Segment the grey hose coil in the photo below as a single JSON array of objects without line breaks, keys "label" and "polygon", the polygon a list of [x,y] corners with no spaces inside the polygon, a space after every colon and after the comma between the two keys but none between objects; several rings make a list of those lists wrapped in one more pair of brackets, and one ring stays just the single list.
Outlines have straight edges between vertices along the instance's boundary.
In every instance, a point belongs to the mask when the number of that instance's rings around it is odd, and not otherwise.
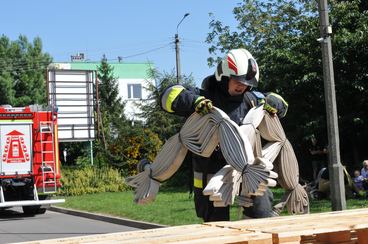
[{"label": "grey hose coil", "polygon": [[[214,176],[203,191],[204,195],[209,195],[211,200],[214,202],[214,206],[227,206],[234,203],[235,196],[238,195],[238,204],[244,207],[248,207],[252,205],[252,196],[257,196],[262,195],[266,189],[266,185],[275,186],[276,182],[273,180],[269,179],[265,182],[254,182],[250,181],[256,177],[246,178],[242,180],[247,184],[243,184],[242,191],[239,196],[241,174],[232,168],[227,166],[225,166],[219,171]],[[266,168],[271,171],[273,167],[271,162],[265,159],[258,157],[262,155],[262,147],[260,138],[260,134],[257,128],[263,119],[264,115],[264,111],[262,106],[251,109],[247,114],[242,123],[244,124],[239,127],[241,134],[247,137],[253,151],[254,155],[258,156],[252,161],[253,166],[258,168],[259,170],[251,173],[257,177],[262,177],[263,169]],[[253,185],[255,184],[259,184],[258,190],[254,192],[250,192],[247,185]],[[278,176],[272,172],[269,172],[273,175],[272,179]],[[248,172],[248,169],[244,170]]]},{"label": "grey hose coil", "polygon": [[279,175],[278,182],[286,191],[286,195],[284,197],[285,201],[277,205],[280,212],[286,204],[289,213],[295,214],[308,213],[309,211],[309,201],[308,196],[304,188],[299,183],[299,172],[297,159],[291,144],[286,137],[281,124],[277,116],[271,116],[265,112],[265,116],[258,128],[262,137],[269,142],[264,151],[264,156],[274,163],[275,169]]},{"label": "grey hose coil", "polygon": [[[280,122],[277,116],[272,116],[263,110],[262,106],[259,107],[251,109],[243,120],[243,124],[240,128],[244,134],[248,137],[253,149],[254,153],[257,157],[253,164],[262,164],[271,170],[273,166],[269,164],[274,161],[275,167],[275,171],[279,174],[278,181],[286,191],[283,201],[275,206],[277,211],[281,211],[286,205],[289,213],[296,214],[309,213],[309,202],[307,194],[305,190],[299,183],[299,177],[298,164],[292,146],[286,137]],[[239,182],[238,178],[233,179],[231,168],[227,166],[217,172],[207,185],[203,192],[206,195],[210,195],[210,200],[214,201],[214,206],[226,206],[234,203],[235,196],[237,195],[236,189],[239,189]],[[244,207],[248,207],[252,205],[251,195],[262,195],[266,188],[265,183],[260,183],[259,192],[255,192],[251,194],[242,191],[238,197],[238,204]],[[260,136],[268,141],[262,150]],[[274,186],[276,183],[269,180],[268,185]]]},{"label": "grey hose coil", "polygon": [[276,178],[277,174],[273,172],[263,164],[252,164],[261,160],[255,160],[251,145],[248,139],[241,131],[238,125],[231,120],[224,112],[215,107],[209,114],[202,116],[196,113],[194,113],[189,117],[179,133],[170,138],[163,146],[152,164],[148,164],[144,167],[144,171],[134,176],[126,178],[127,183],[135,188],[135,202],[141,204],[149,202],[154,200],[159,188],[160,182],[169,178],[177,171],[185,157],[188,149],[194,153],[208,158],[219,144],[224,157],[228,164],[238,172],[240,172],[242,177],[242,195],[262,194],[266,185],[274,181],[270,178]]},{"label": "grey hose coil", "polygon": [[[170,138],[164,145],[152,164],[146,164],[143,172],[128,178],[127,183],[135,188],[135,202],[143,204],[154,200],[158,192],[160,182],[169,178],[177,171],[185,157],[187,150],[204,157],[209,157],[217,146],[220,145],[224,157],[228,164],[215,174],[202,192],[209,196],[215,207],[226,206],[234,203],[234,198],[238,195],[238,204],[245,207],[252,206],[251,197],[262,195],[268,186],[275,186],[276,182],[272,179],[277,178],[280,184],[286,191],[285,200],[276,206],[280,212],[286,205],[289,213],[297,214],[309,212],[309,202],[307,194],[302,186],[298,183],[299,179],[298,163],[291,145],[286,137],[278,117],[270,115],[260,107],[251,109],[243,121],[243,125],[239,127],[222,111],[216,107],[210,114],[202,116],[194,113],[189,117],[179,133]],[[261,137],[269,142],[262,148]],[[275,165],[279,176],[274,172],[272,161]],[[242,190],[239,195],[240,183],[242,183]]]}]

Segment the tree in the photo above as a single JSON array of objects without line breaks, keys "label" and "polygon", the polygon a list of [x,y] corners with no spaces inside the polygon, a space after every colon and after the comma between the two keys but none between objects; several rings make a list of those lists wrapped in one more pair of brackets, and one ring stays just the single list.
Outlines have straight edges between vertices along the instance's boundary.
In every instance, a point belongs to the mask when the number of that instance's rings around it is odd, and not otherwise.
[{"label": "tree", "polygon": [[[211,31],[207,37],[207,42],[211,44],[209,51],[211,56],[208,60],[210,65],[216,61],[219,55],[234,47],[244,47],[250,50],[255,56],[260,67],[260,72],[261,79],[260,90],[279,92],[289,103],[289,112],[283,122],[287,135],[297,150],[297,155],[302,156],[306,153],[304,141],[314,134],[320,137],[323,143],[327,143],[324,93],[320,46],[316,39],[320,37],[317,7],[317,1],[300,1],[285,0],[280,1],[264,0],[244,0],[235,7],[233,12],[238,23],[237,30],[231,31],[229,27],[214,19],[213,14],[210,24]],[[330,15],[334,33],[332,37],[334,57],[335,75],[341,144],[343,164],[352,164],[352,157],[355,162],[368,155],[361,151],[357,152],[353,142],[359,145],[367,135],[367,110],[363,108],[367,98],[367,74],[368,46],[367,37],[368,19],[367,5],[365,1],[355,0],[346,1],[334,0],[330,2]],[[350,153],[355,151],[355,157]]]},{"label": "tree", "polygon": [[[176,74],[172,73],[161,73],[154,69],[150,69],[150,79],[156,81],[156,84],[154,84],[147,82],[145,87],[149,92],[150,95],[147,102],[142,104],[141,109],[143,113],[139,116],[146,118],[146,121],[144,127],[153,133],[158,135],[162,143],[169,139],[170,137],[179,132],[185,121],[185,118],[170,114],[162,110],[160,103],[161,103],[161,98],[160,96],[168,86],[177,85]],[[174,186],[192,185],[191,161],[190,153],[189,152],[182,165],[175,175],[166,184]],[[183,86],[194,86],[193,78],[190,76],[183,76],[181,81]],[[151,148],[156,150],[155,154],[151,153],[151,157],[148,157],[151,161],[155,158],[160,148],[161,144],[156,148]]]},{"label": "tree", "polygon": [[51,63],[52,59],[49,54],[42,52],[42,42],[40,38],[36,37],[31,44],[29,43],[27,38],[21,34],[17,41],[11,41],[6,36],[2,35],[0,38],[0,91],[2,95],[0,99],[0,104],[10,104],[14,106],[26,106],[32,104],[46,104],[46,98],[45,75],[47,66]]},{"label": "tree", "polygon": [[125,121],[124,110],[124,103],[119,95],[119,91],[118,82],[114,75],[112,66],[108,64],[106,58],[102,58],[100,66],[98,66],[98,71],[97,75],[99,84],[99,96],[100,110],[104,116],[106,116],[107,121],[105,121],[113,127],[117,127],[120,123]]},{"label": "tree", "polygon": [[[170,114],[162,110],[161,105],[160,106],[161,100],[160,95],[163,93],[164,89],[171,85],[177,84],[176,77],[175,73],[161,73],[154,69],[150,69],[150,80],[155,80],[156,84],[152,84],[151,82],[146,82],[146,86],[145,88],[150,94],[146,102],[141,105],[140,107],[142,111],[141,117],[146,118],[145,127],[148,128],[159,135],[161,140],[165,141],[170,137],[178,132],[185,121],[182,117]],[[185,86],[194,86],[193,77],[182,76],[182,84]]]},{"label": "tree", "polygon": [[334,62],[336,93],[339,114],[340,138],[342,138],[342,152],[347,156],[345,161],[353,159],[357,167],[361,167],[361,161],[368,156],[366,152],[365,143],[368,133],[368,112],[365,105],[368,101],[368,41],[368,2],[363,0],[340,1],[334,0],[331,5],[331,11],[332,25],[334,32],[333,38]]},{"label": "tree", "polygon": [[113,68],[107,61],[105,57],[103,57],[99,66],[97,74],[98,82],[99,111],[97,111],[99,119],[98,124],[98,130],[100,133],[97,138],[95,143],[96,153],[96,158],[99,165],[110,164],[117,165],[122,164],[123,159],[120,155],[114,154],[116,141],[119,133],[119,128],[125,126],[126,122],[124,114],[124,104],[119,95],[118,80],[114,77]]}]

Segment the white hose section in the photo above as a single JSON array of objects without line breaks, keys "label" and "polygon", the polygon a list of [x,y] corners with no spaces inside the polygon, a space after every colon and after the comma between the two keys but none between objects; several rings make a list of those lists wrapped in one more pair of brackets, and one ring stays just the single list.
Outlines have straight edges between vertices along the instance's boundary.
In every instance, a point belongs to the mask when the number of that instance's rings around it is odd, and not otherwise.
[{"label": "white hose section", "polygon": [[[265,160],[255,160],[252,147],[247,136],[241,131],[239,126],[235,123],[220,109],[214,108],[209,114],[202,116],[196,113],[194,113],[189,117],[179,133],[170,138],[164,145],[152,164],[146,165],[145,170],[135,176],[127,177],[127,183],[135,188],[135,202],[141,204],[149,202],[154,200],[157,194],[160,183],[159,182],[167,179],[173,175],[180,166],[186,155],[186,149],[201,156],[208,157],[212,154],[217,145],[219,144],[226,161],[230,166],[242,175],[242,195],[257,195],[262,194],[265,190],[264,185],[273,184],[273,180],[269,176],[277,176],[266,165],[261,163]],[[226,193],[220,193],[225,197],[233,199],[232,194]],[[238,186],[231,188],[236,190]],[[228,182],[235,182],[233,179]],[[224,187],[221,189],[228,189]]]},{"label": "white hose section", "polygon": [[[228,164],[216,173],[211,179],[203,191],[203,195],[208,195],[215,207],[227,206],[234,203],[234,199],[238,195],[238,204],[244,207],[252,206],[251,196],[262,196],[267,188],[276,186],[277,177],[280,184],[286,191],[286,201],[278,205],[282,208],[286,205],[289,213],[297,214],[309,212],[309,202],[307,194],[304,189],[299,183],[299,177],[298,164],[292,146],[286,137],[281,124],[277,116],[272,116],[260,106],[249,111],[243,121],[243,125],[239,127],[221,110],[215,107],[210,113],[203,116],[194,113],[189,117],[179,133],[170,138],[164,145],[152,164],[146,165],[145,170],[135,176],[127,178],[127,183],[135,188],[135,202],[142,204],[153,201],[158,193],[160,182],[169,178],[177,171],[185,157],[187,150],[204,157],[209,157],[219,144],[223,155]],[[262,148],[261,137],[269,142]],[[242,189],[239,194],[240,183],[242,183]],[[271,171],[275,164],[276,172]]]},{"label": "white hose section", "polygon": [[[304,189],[299,183],[299,177],[298,164],[292,146],[286,137],[280,122],[277,116],[272,116],[265,112],[262,106],[257,108],[252,108],[244,119],[243,124],[240,129],[249,139],[255,155],[259,157],[251,164],[255,165],[262,165],[261,170],[253,169],[252,173],[253,177],[248,178],[243,174],[243,186],[241,194],[231,189],[239,189],[239,183],[238,178],[233,179],[226,166],[218,172],[203,191],[204,195],[210,195],[210,200],[214,200],[214,206],[226,206],[234,203],[235,196],[238,195],[238,204],[244,207],[252,206],[252,201],[251,197],[262,195],[268,186],[276,186],[276,180],[272,180],[278,176],[274,172],[270,171],[269,178],[266,182],[261,182],[258,187],[257,191],[250,193],[248,186],[259,183],[251,181],[263,174],[263,168],[273,169],[273,161],[277,167],[276,171],[279,175],[278,180],[280,184],[286,191],[285,202],[277,205],[279,212],[287,205],[288,212],[294,214],[309,213],[309,202],[307,194]],[[269,142],[262,149],[260,135]],[[228,195],[231,191],[232,195]]]}]

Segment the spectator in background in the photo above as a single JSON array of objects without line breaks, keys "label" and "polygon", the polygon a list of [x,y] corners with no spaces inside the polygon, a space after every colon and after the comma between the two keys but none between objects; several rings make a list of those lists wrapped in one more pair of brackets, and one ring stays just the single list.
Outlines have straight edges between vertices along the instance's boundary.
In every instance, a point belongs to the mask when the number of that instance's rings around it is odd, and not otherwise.
[{"label": "spectator in background", "polygon": [[363,184],[364,180],[364,178],[361,174],[359,170],[355,170],[354,172],[354,176],[353,181],[355,186],[358,191],[364,190]]},{"label": "spectator in background", "polygon": [[318,143],[316,138],[313,134],[310,139],[311,145],[309,151],[311,155],[312,166],[313,174],[313,179],[314,181],[317,180],[317,175],[319,171],[323,168],[327,167],[327,151],[326,147],[323,146]]},{"label": "spectator in background", "polygon": [[362,164],[363,168],[361,169],[361,173],[360,173],[363,178],[368,178],[368,160],[364,160]]},{"label": "spectator in background", "polygon": [[368,160],[364,160],[362,164],[363,166],[362,170],[361,168],[361,173],[360,173],[361,175],[364,179],[363,186],[365,190],[368,190]]}]

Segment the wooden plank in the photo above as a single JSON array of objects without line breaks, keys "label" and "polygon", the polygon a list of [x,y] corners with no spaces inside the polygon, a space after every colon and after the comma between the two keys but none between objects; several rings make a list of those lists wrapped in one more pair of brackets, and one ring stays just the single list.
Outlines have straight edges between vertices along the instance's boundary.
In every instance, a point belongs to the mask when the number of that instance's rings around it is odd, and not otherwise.
[{"label": "wooden plank", "polygon": [[314,227],[319,224],[326,225],[326,224],[330,225],[337,224],[342,225],[344,224],[352,229],[354,224],[359,223],[365,222],[368,217],[368,210],[365,215],[361,215],[363,214],[348,216],[344,215],[340,216],[322,216],[314,215],[307,218],[282,218],[278,217],[276,218],[272,218],[262,219],[262,221],[256,220],[246,220],[231,222],[220,222],[208,223],[206,224],[222,227],[233,228],[241,230],[257,230],[267,228],[267,229],[278,228],[282,226],[286,228],[292,228],[303,225],[309,228],[308,226]]},{"label": "wooden plank", "polygon": [[152,244],[167,243],[186,244],[210,244],[233,243],[256,244],[272,244],[272,238],[270,234],[260,233],[241,233],[241,232],[234,235],[229,234],[223,235],[224,234],[209,236],[202,236],[199,238],[194,239],[186,238],[179,239],[177,238],[171,239],[169,238],[153,240],[152,239],[148,240],[149,239],[143,240],[134,240],[119,242],[123,244],[143,243]]},{"label": "wooden plank", "polygon": [[223,243],[238,243],[261,244],[272,244],[272,236],[273,235],[259,232],[258,233],[247,231],[241,231],[233,229],[214,227],[203,225],[192,225],[190,226],[181,226],[155,229],[151,230],[136,231],[105,234],[78,237],[74,237],[39,241],[35,242],[28,242],[35,244],[64,243],[62,244],[92,243],[96,244],[103,243],[145,243],[149,244],[168,243]]},{"label": "wooden plank", "polygon": [[[134,239],[137,243],[164,243],[184,241],[188,241],[202,239],[208,237],[217,237],[238,235],[242,233],[241,232],[237,230],[233,230],[221,228],[208,228],[204,229],[199,229],[195,231],[176,233],[174,232],[162,234],[163,233],[157,233],[157,235],[153,235],[149,236],[145,235]],[[129,239],[125,242],[129,243]]]},{"label": "wooden plank", "polygon": [[33,244],[40,243],[44,244],[55,243],[87,243],[87,241],[92,242],[99,242],[100,240],[105,241],[103,240],[110,241],[114,240],[134,239],[142,237],[140,236],[153,237],[159,235],[166,235],[171,233],[175,233],[179,234],[185,232],[189,233],[194,231],[197,229],[204,230],[208,229],[212,229],[211,227],[205,226],[201,224],[196,224],[194,225],[189,225],[170,227],[153,229],[137,231],[122,232],[114,233],[93,235],[76,237],[61,238],[59,239],[44,240],[35,242],[25,242],[28,244]]},{"label": "wooden plank", "polygon": [[346,243],[350,241],[351,241],[351,232],[349,231],[338,231],[338,232],[320,233],[316,235],[316,240],[317,242],[334,243]]},{"label": "wooden plank", "polygon": [[237,235],[218,236],[208,237],[204,237],[199,239],[191,240],[186,240],[178,242],[169,242],[171,243],[184,244],[188,243],[189,244],[195,244],[199,243],[204,244],[217,244],[224,243],[243,244],[241,243],[248,244],[272,244],[272,236],[271,234],[259,233],[241,233]]},{"label": "wooden plank", "polygon": [[358,243],[361,244],[368,244],[368,228],[363,228],[359,229],[356,229]]},{"label": "wooden plank", "polygon": [[164,243],[204,243],[208,244],[225,243],[266,244],[274,243],[279,244],[312,243],[357,243],[368,244],[368,209],[358,209],[354,210],[341,211],[318,214],[314,214],[294,216],[288,216],[259,219],[250,219],[231,222],[216,222],[201,224],[171,227],[147,230],[115,233],[109,234],[46,240],[28,243],[48,244],[53,243],[91,243],[95,244],[104,243],[145,243],[149,244]]},{"label": "wooden plank", "polygon": [[[346,242],[352,240],[351,231],[357,228],[356,223],[363,223],[360,228],[367,227],[368,229],[368,224],[366,220],[368,217],[368,209],[357,209],[359,210],[342,211],[319,214],[314,214],[299,216],[295,216],[279,217],[266,219],[248,220],[244,220],[233,222],[223,222],[207,223],[208,225],[221,226],[242,230],[246,230],[261,231],[265,233],[273,233],[273,243],[280,243],[299,242],[313,238],[316,241],[331,238],[331,233],[339,233],[338,237]],[[362,238],[365,234],[361,234]]]},{"label": "wooden plank", "polygon": [[368,209],[358,209],[360,210],[347,211],[345,212],[341,211],[333,212],[318,214],[313,214],[293,216],[277,217],[272,218],[262,219],[255,219],[243,220],[231,222],[221,222],[205,223],[205,224],[218,226],[232,228],[242,229],[246,229],[263,228],[263,227],[267,221],[267,226],[274,226],[287,225],[291,226],[300,224],[301,223],[317,223],[321,221],[325,221],[329,222],[337,220],[343,220],[350,221],[356,219],[350,223],[359,223],[358,220],[367,219],[368,217]]},{"label": "wooden plank", "polygon": [[299,234],[291,233],[286,233],[288,234],[282,233],[284,234],[276,233],[278,234],[272,233],[272,237],[273,243],[277,244],[282,243],[300,243],[301,239],[300,235]]}]

